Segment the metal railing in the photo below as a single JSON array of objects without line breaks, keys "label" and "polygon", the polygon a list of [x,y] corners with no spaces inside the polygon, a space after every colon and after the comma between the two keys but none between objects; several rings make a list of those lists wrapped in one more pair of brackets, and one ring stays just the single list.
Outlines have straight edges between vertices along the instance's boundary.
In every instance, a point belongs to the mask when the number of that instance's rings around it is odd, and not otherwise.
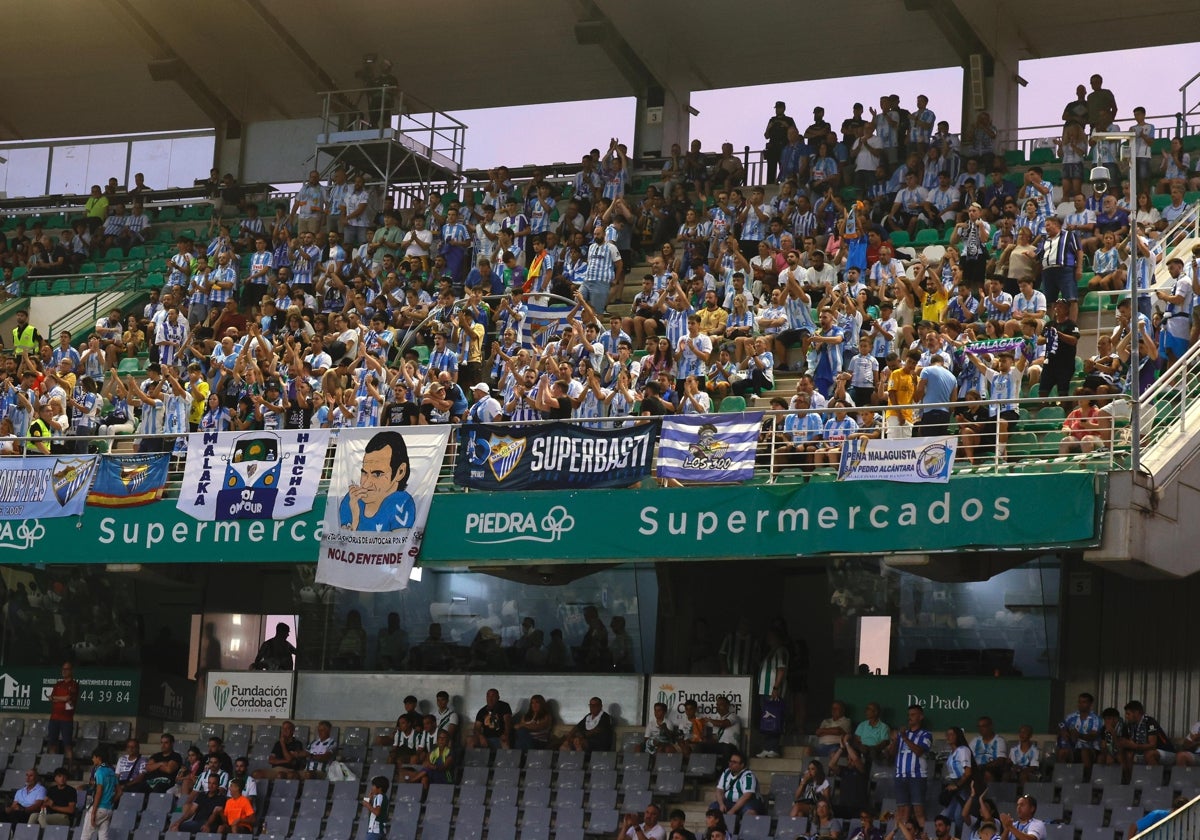
[{"label": "metal railing", "polygon": [[145,274],[141,269],[131,269],[123,271],[102,275],[73,275],[72,278],[82,278],[86,283],[89,279],[98,283],[111,277],[111,282],[99,288],[93,288],[83,293],[92,295],[90,299],[82,302],[53,321],[49,326],[48,335],[57,335],[65,330],[77,333],[80,324],[91,324],[96,322],[102,313],[106,313],[112,308],[113,304],[129,293],[139,290]]},{"label": "metal railing", "polygon": [[[1162,256],[1155,268],[1154,279],[1150,286],[1149,292],[1159,289],[1169,290],[1172,286],[1167,265],[1168,260],[1176,257],[1184,261],[1186,266],[1191,260],[1191,246],[1187,244],[1188,240],[1200,238],[1200,202],[1195,202],[1161,234],[1160,240],[1167,243]],[[1103,333],[1116,327],[1115,306],[1110,309],[1102,306],[1097,317],[1097,328]],[[1116,290],[1098,290],[1094,293],[1103,300],[1116,299],[1128,296],[1128,289],[1124,287]],[[1105,312],[1111,312],[1113,319],[1111,324],[1105,324]],[[1131,242],[1128,238],[1121,245],[1128,250]],[[1122,267],[1126,267],[1126,261],[1122,260]]]},{"label": "metal railing", "polygon": [[348,140],[356,138],[365,139],[394,140],[403,143],[413,151],[455,172],[461,172],[467,126],[452,116],[437,110],[396,86],[384,86],[322,92],[322,142],[337,142],[340,134]]},{"label": "metal railing", "polygon": [[[982,451],[964,454],[965,442],[960,429],[959,454],[954,471],[955,475],[989,475],[1032,474],[1067,471],[1107,472],[1126,468],[1128,441],[1120,416],[1128,416],[1121,406],[1128,401],[1122,396],[1112,396],[1107,403],[1111,410],[1103,416],[1114,420],[1089,443],[1090,451],[1071,453],[1062,451],[1064,417],[1070,408],[1094,397],[1072,396],[1056,400],[1062,404],[1052,415],[1021,420],[1008,434],[1007,452],[1001,451],[1001,428],[994,422],[984,424],[974,444]],[[836,452],[822,453],[820,458],[781,453],[779,449],[793,437],[784,430],[784,419],[789,415],[817,414],[831,418],[835,410],[827,407],[822,409],[764,411],[764,425],[756,452],[755,480],[788,483],[817,479],[834,480],[838,470]],[[133,453],[141,441],[160,441],[154,451],[173,451],[174,443],[189,436],[176,434],[135,435],[63,436],[51,441],[57,451],[85,451],[94,441],[106,441],[112,454]],[[564,421],[573,425],[610,427],[640,423],[661,423],[663,418],[638,416],[597,419],[537,420],[491,424],[502,428],[527,429]],[[439,475],[438,492],[462,491],[452,483],[457,453],[456,435],[452,434]],[[977,401],[888,407],[914,410],[942,408],[953,412],[982,407],[997,408],[998,401]],[[178,495],[182,474],[182,459],[174,459],[163,494],[168,498]],[[332,473],[337,437],[336,428],[325,459],[320,488],[324,490]],[[1048,407],[1048,400],[1028,398],[1003,401],[1017,403],[1023,408]],[[42,453],[25,451],[25,442],[38,439],[15,438],[18,450],[12,457],[36,456]],[[841,448],[832,442],[821,449]]]},{"label": "metal railing", "polygon": [[[1148,828],[1134,835],[1133,840],[1194,840],[1200,836],[1200,796],[1197,796],[1180,808]],[[1115,827],[1124,830],[1124,826]]]},{"label": "metal railing", "polygon": [[[997,150],[1006,149],[1021,150],[1027,161],[1032,151],[1044,148],[1054,149],[1056,142],[1062,136],[1063,122],[1021,127],[1013,129],[998,129],[997,140]],[[1182,113],[1147,116],[1147,122],[1155,126],[1157,138],[1161,138],[1169,135],[1186,136],[1197,132],[1200,128],[1200,123],[1187,123]],[[1126,116],[1122,119],[1127,122],[1131,117]]]},{"label": "metal railing", "polygon": [[1147,447],[1142,462],[1153,476],[1156,485],[1164,485],[1172,480],[1193,461],[1200,447],[1185,445],[1194,437],[1200,421],[1200,344],[1194,344],[1140,396],[1142,438]]}]

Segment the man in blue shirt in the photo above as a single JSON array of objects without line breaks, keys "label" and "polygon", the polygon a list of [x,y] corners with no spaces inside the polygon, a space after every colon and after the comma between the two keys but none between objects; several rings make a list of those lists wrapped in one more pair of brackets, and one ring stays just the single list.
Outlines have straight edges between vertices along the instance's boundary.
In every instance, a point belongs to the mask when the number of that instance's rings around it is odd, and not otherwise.
[{"label": "man in blue shirt", "polygon": [[1182,808],[1188,801],[1182,796],[1173,800],[1171,809],[1157,809],[1149,812],[1128,827],[1126,837],[1131,838],[1164,820],[1173,812]]},{"label": "man in blue shirt", "polygon": [[405,489],[409,476],[409,462],[406,444],[402,434],[396,431],[384,431],[373,436],[367,444],[363,457],[359,483],[350,485],[339,506],[339,523],[341,527],[356,531],[392,531],[412,528],[415,518],[415,503]]},{"label": "man in blue shirt", "polygon": [[[936,405],[940,403],[951,403],[954,399],[957,381],[953,373],[946,369],[944,357],[940,354],[931,354],[931,364],[920,371],[914,398],[921,405]],[[914,429],[914,436],[942,436],[947,434],[950,420],[950,411],[946,405],[923,409],[921,418],[916,425],[920,430]]]},{"label": "man in blue shirt", "polygon": [[111,819],[115,801],[117,784],[115,772],[108,764],[106,747],[97,747],[92,753],[94,793],[92,805],[85,819],[81,840],[90,840],[98,835],[101,840],[108,840],[111,827]]}]

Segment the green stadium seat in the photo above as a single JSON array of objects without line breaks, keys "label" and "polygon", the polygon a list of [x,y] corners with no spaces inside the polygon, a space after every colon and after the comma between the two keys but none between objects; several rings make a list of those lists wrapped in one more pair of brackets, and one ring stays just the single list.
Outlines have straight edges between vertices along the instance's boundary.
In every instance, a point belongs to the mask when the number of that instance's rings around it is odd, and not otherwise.
[{"label": "green stadium seat", "polygon": [[187,228],[182,230],[178,233],[176,238],[181,237],[193,240],[197,239],[197,234],[195,230],[191,228]]},{"label": "green stadium seat", "polygon": [[745,398],[739,395],[731,395],[725,397],[721,402],[719,408],[720,413],[730,413],[743,412],[747,409]]},{"label": "green stadium seat", "polygon": [[84,274],[94,274],[99,272],[99,266],[94,262],[85,262],[80,265],[79,273]]},{"label": "green stadium seat", "polygon": [[1200,150],[1200,134],[1195,134],[1182,138],[1182,142],[1183,150],[1190,152]]},{"label": "green stadium seat", "polygon": [[1200,200],[1200,191],[1194,191],[1190,192],[1185,192],[1184,199],[1188,204],[1192,204]]},{"label": "green stadium seat", "polygon": [[125,358],[120,360],[117,370],[119,375],[136,374],[141,371],[141,361],[137,358]]},{"label": "green stadium seat", "polygon": [[122,260],[125,256],[124,250],[119,247],[112,247],[107,250],[104,255],[104,260]]},{"label": "green stadium seat", "polygon": [[925,229],[918,232],[916,238],[912,241],[917,245],[930,245],[939,243],[940,232],[934,229]]},{"label": "green stadium seat", "polygon": [[428,347],[422,344],[413,345],[418,355],[418,359],[421,364],[428,364],[430,353]]},{"label": "green stadium seat", "polygon": [[1028,162],[1032,165],[1040,165],[1057,161],[1054,148],[1036,148],[1031,151]]},{"label": "green stadium seat", "polygon": [[127,256],[127,259],[132,260],[141,260],[147,258],[147,250],[145,246],[132,246]]},{"label": "green stadium seat", "polygon": [[1040,425],[1045,429],[1053,428],[1061,426],[1066,416],[1064,409],[1060,406],[1054,405],[1043,406],[1038,412],[1037,419]]},{"label": "green stadium seat", "polygon": [[109,261],[111,262],[106,262],[101,265],[101,271],[104,273],[114,273],[122,271],[122,263],[118,261]]},{"label": "green stadium seat", "polygon": [[1170,194],[1152,194],[1151,199],[1153,206],[1160,211],[1170,205],[1172,201]]},{"label": "green stadium seat", "polygon": [[16,266],[13,271],[13,279],[18,280],[23,278],[27,275],[28,271],[27,266]]},{"label": "green stadium seat", "polygon": [[162,258],[158,258],[150,261],[146,269],[151,272],[166,272],[168,269],[168,261]]},{"label": "green stadium seat", "polygon": [[155,289],[161,289],[165,284],[165,277],[163,273],[159,272],[155,272],[148,274],[144,283],[146,288]]},{"label": "green stadium seat", "polygon": [[1170,137],[1161,137],[1152,141],[1151,150],[1151,155],[1157,157],[1164,151],[1168,151],[1170,147],[1171,139]]},{"label": "green stadium seat", "polygon": [[906,231],[894,231],[889,236],[889,240],[893,246],[900,247],[906,247],[913,242]]},{"label": "green stadium seat", "polygon": [[1009,436],[1007,447],[1008,456],[1015,456],[1028,457],[1039,453],[1038,442],[1036,435],[1028,432],[1017,432]]},{"label": "green stadium seat", "polygon": [[180,220],[187,221],[204,221],[211,217],[211,205],[192,205],[194,206],[185,207],[180,214]]},{"label": "green stadium seat", "polygon": [[1026,162],[1024,152],[1020,149],[1014,149],[1004,151],[1004,161],[1007,166],[1023,166]]}]

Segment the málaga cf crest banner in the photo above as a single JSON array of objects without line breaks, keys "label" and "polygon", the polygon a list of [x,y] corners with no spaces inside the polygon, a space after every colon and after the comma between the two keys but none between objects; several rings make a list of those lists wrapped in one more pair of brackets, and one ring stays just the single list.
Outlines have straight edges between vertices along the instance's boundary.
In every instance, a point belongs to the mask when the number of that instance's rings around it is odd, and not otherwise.
[{"label": "m\u00e1laga cf crest banner", "polygon": [[0,520],[27,520],[82,515],[89,488],[93,480],[97,465],[97,457],[93,455],[65,456],[33,456],[0,460]]},{"label": "m\u00e1laga cf crest banner", "polygon": [[316,582],[356,591],[391,591],[405,588],[419,551],[450,432],[450,426],[345,428],[339,431],[332,476],[329,483],[316,576]]},{"label": "m\u00e1laga cf crest banner", "polygon": [[459,444],[455,475],[455,484],[478,490],[536,490],[626,487],[648,476],[658,428],[652,422],[624,428],[599,430],[566,423],[554,423],[524,428],[467,423],[458,428]]}]

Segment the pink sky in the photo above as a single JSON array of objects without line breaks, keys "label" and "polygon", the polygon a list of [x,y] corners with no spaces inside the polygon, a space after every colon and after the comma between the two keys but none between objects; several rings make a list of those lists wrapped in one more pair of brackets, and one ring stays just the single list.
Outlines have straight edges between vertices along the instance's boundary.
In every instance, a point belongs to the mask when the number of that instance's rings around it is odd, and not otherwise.
[{"label": "pink sky", "polygon": [[[826,108],[826,119],[837,128],[855,100],[870,106],[883,93],[897,93],[909,108],[918,93],[925,93],[939,119],[948,119],[953,130],[959,129],[962,69],[954,68],[697,92],[692,95],[692,104],[701,114],[691,120],[691,135],[702,139],[704,148],[715,150],[724,140],[736,147],[761,148],[763,129],[777,98],[788,102],[788,113],[804,126],[811,120],[811,108],[817,104]],[[1200,43],[1188,44],[1021,62],[1019,74],[1030,83],[1020,91],[1019,126],[1049,125],[1058,121],[1065,103],[1074,98],[1074,88],[1098,68],[1119,104],[1118,122],[1125,128],[1133,105],[1144,105],[1150,115],[1174,115],[1181,107],[1179,88],[1197,68],[1195,57]],[[575,161],[593,147],[602,146],[614,134],[628,140],[633,136],[634,99],[627,98],[454,112],[468,126],[465,164],[468,168]],[[554,132],[520,133],[518,142],[511,131],[514,119],[526,125],[555,125]],[[1200,98],[1200,79],[1190,91],[1191,108]],[[1161,128],[1175,125],[1172,119],[1156,121]],[[1200,112],[1191,119],[1200,125]]]}]

